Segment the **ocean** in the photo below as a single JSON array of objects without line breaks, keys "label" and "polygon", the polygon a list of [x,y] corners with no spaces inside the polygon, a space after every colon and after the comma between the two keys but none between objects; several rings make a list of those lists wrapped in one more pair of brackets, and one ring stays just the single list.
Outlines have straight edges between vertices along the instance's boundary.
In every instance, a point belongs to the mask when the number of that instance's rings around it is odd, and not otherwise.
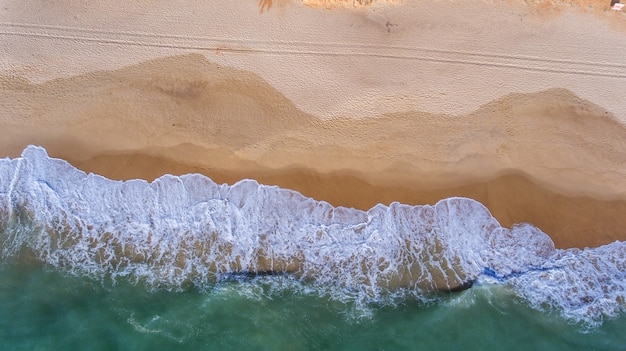
[{"label": "ocean", "polygon": [[596,248],[563,250],[555,248],[549,237],[529,223],[503,229],[482,204],[467,198],[443,199],[435,205],[411,206],[401,204],[379,205],[367,211],[335,207],[286,189],[265,186],[248,179],[232,186],[216,184],[202,175],[165,176],[152,183],[141,181],[118,182],[78,170],[63,160],[50,158],[42,148],[29,146],[19,158],[0,160],[0,347],[9,350],[45,350],[50,349],[111,350],[174,349],[337,350],[507,349],[524,350],[626,350],[626,243],[616,242]]},{"label": "ocean", "polygon": [[5,350],[55,350],[64,349],[87,350],[376,350],[619,350],[626,349],[626,319],[623,315],[604,320],[601,326],[590,330],[567,321],[555,311],[547,312],[532,309],[509,289],[499,286],[476,286],[465,291],[441,296],[435,301],[425,304],[412,299],[399,301],[394,305],[373,305],[357,308],[353,303],[341,301],[309,291],[290,288],[273,291],[268,285],[257,282],[230,282],[202,290],[192,289],[180,292],[156,291],[132,284],[103,285],[88,278],[71,276],[49,268],[4,266],[0,272],[0,343]]}]

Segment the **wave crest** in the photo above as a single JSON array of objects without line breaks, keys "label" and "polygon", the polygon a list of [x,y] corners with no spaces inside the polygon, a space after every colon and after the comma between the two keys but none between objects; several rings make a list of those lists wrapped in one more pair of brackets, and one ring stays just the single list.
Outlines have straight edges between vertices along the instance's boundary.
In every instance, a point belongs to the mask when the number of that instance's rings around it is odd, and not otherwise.
[{"label": "wave crest", "polygon": [[[31,146],[24,150],[21,158],[0,160],[0,258],[6,262],[27,250],[38,261],[72,272],[100,278],[125,279],[144,282],[151,286],[178,289],[190,284],[203,286],[233,275],[266,274],[288,274],[312,286],[337,288],[359,301],[370,302],[396,291],[408,291],[417,296],[443,290],[454,290],[470,286],[473,282],[507,284],[538,308],[556,308],[566,317],[594,324],[606,315],[615,315],[624,309],[626,246],[620,242],[594,249],[580,250],[557,250],[548,236],[530,224],[518,224],[509,229],[501,227],[482,204],[468,198],[448,198],[434,205],[412,206],[394,203],[388,206],[378,205],[367,211],[338,207],[306,197],[294,191],[259,184],[252,180],[244,180],[232,186],[217,184],[202,175],[164,176],[151,183],[140,180],[121,182],[77,170],[65,161],[49,158],[44,149]],[[578,293],[568,294],[574,288]]]}]

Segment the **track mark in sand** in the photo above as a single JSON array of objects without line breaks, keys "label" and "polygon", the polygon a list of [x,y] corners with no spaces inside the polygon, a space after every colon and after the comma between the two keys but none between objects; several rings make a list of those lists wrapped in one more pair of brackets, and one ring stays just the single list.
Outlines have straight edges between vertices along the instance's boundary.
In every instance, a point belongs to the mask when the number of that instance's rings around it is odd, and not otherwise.
[{"label": "track mark in sand", "polygon": [[[549,52],[552,48],[552,57],[544,57],[525,55],[515,55],[419,47],[331,42],[271,41],[160,34],[141,32],[115,31],[105,31],[85,28],[17,23],[0,23],[0,35],[37,38],[66,41],[87,42],[99,44],[109,44],[187,50],[210,51],[220,52],[226,47],[230,53],[262,53],[270,55],[291,55],[345,57],[369,57],[387,59],[412,60],[439,63],[469,65],[562,74],[596,76],[621,79],[626,79],[626,63],[599,62],[559,59],[559,52],[554,52],[554,47],[546,47],[544,52]],[[612,53],[606,57],[622,57]]]},{"label": "track mark in sand", "polygon": [[[267,41],[227,38],[219,38],[200,36],[187,36],[125,31],[114,32],[75,27],[14,23],[0,23],[0,27],[3,26],[39,29],[46,30],[60,30],[75,33],[86,33],[115,36],[122,36],[167,39],[224,42],[229,42],[241,44],[253,44],[307,46],[330,48],[352,48],[375,49],[384,49],[398,51],[417,51],[439,53],[448,53],[461,54],[469,56],[476,56],[536,61],[540,61],[560,63],[568,63],[593,66],[619,67],[626,68],[626,63],[622,64],[609,63],[605,62],[579,61],[539,57],[535,56],[482,53],[474,52],[424,48],[418,47],[345,43],[319,42],[277,41],[278,40]],[[577,46],[576,49],[580,50],[585,47]],[[618,51],[611,54],[618,54]]]}]

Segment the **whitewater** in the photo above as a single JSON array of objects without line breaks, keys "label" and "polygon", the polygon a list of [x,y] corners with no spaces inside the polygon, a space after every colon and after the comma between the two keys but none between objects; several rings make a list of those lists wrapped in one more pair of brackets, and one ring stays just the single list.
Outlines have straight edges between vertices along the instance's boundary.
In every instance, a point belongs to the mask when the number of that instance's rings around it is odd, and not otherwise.
[{"label": "whitewater", "polygon": [[332,289],[335,298],[366,305],[400,298],[433,299],[438,292],[468,289],[474,286],[505,286],[532,308],[556,312],[571,322],[593,327],[601,325],[604,319],[623,315],[626,305],[626,243],[618,241],[598,248],[574,249],[556,249],[550,237],[531,224],[525,223],[504,229],[482,204],[469,198],[447,198],[433,205],[411,206],[398,203],[376,206],[367,211],[334,206],[304,196],[294,191],[260,184],[253,180],[243,180],[233,185],[217,184],[203,175],[164,176],[151,183],[142,180],[116,181],[78,170],[63,160],[50,158],[42,147],[28,146],[20,157],[0,159],[0,261],[4,264],[26,261],[51,267],[68,274],[88,277],[95,280],[123,281],[164,290],[184,290],[191,286],[209,288],[224,280],[262,276],[268,281],[284,282],[285,277],[303,286],[324,291]]}]

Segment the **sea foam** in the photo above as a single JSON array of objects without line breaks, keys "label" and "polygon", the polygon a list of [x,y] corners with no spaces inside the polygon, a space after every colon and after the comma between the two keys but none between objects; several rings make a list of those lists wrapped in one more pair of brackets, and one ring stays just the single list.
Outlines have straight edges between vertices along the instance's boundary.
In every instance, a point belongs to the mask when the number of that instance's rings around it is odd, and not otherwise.
[{"label": "sea foam", "polygon": [[294,191],[245,180],[232,185],[219,185],[202,175],[164,176],[151,183],[142,180],[114,181],[78,170],[63,160],[49,158],[44,148],[29,146],[20,158],[0,160],[0,259],[4,262],[28,259],[72,273],[91,276],[95,279],[127,279],[156,288],[181,289],[191,285],[205,287],[232,276],[285,275],[307,286],[321,289],[332,288],[360,303],[378,302],[382,297],[399,291],[422,297],[437,291],[467,288],[473,283],[506,285],[535,308],[554,310],[573,321],[597,326],[606,317],[624,312],[626,289],[626,243],[619,242],[593,249],[557,250],[548,236],[530,224],[518,224],[509,229],[501,227],[481,203],[467,198],[447,198],[434,205],[412,206],[396,203],[376,206],[367,211],[338,207],[306,197]]}]

